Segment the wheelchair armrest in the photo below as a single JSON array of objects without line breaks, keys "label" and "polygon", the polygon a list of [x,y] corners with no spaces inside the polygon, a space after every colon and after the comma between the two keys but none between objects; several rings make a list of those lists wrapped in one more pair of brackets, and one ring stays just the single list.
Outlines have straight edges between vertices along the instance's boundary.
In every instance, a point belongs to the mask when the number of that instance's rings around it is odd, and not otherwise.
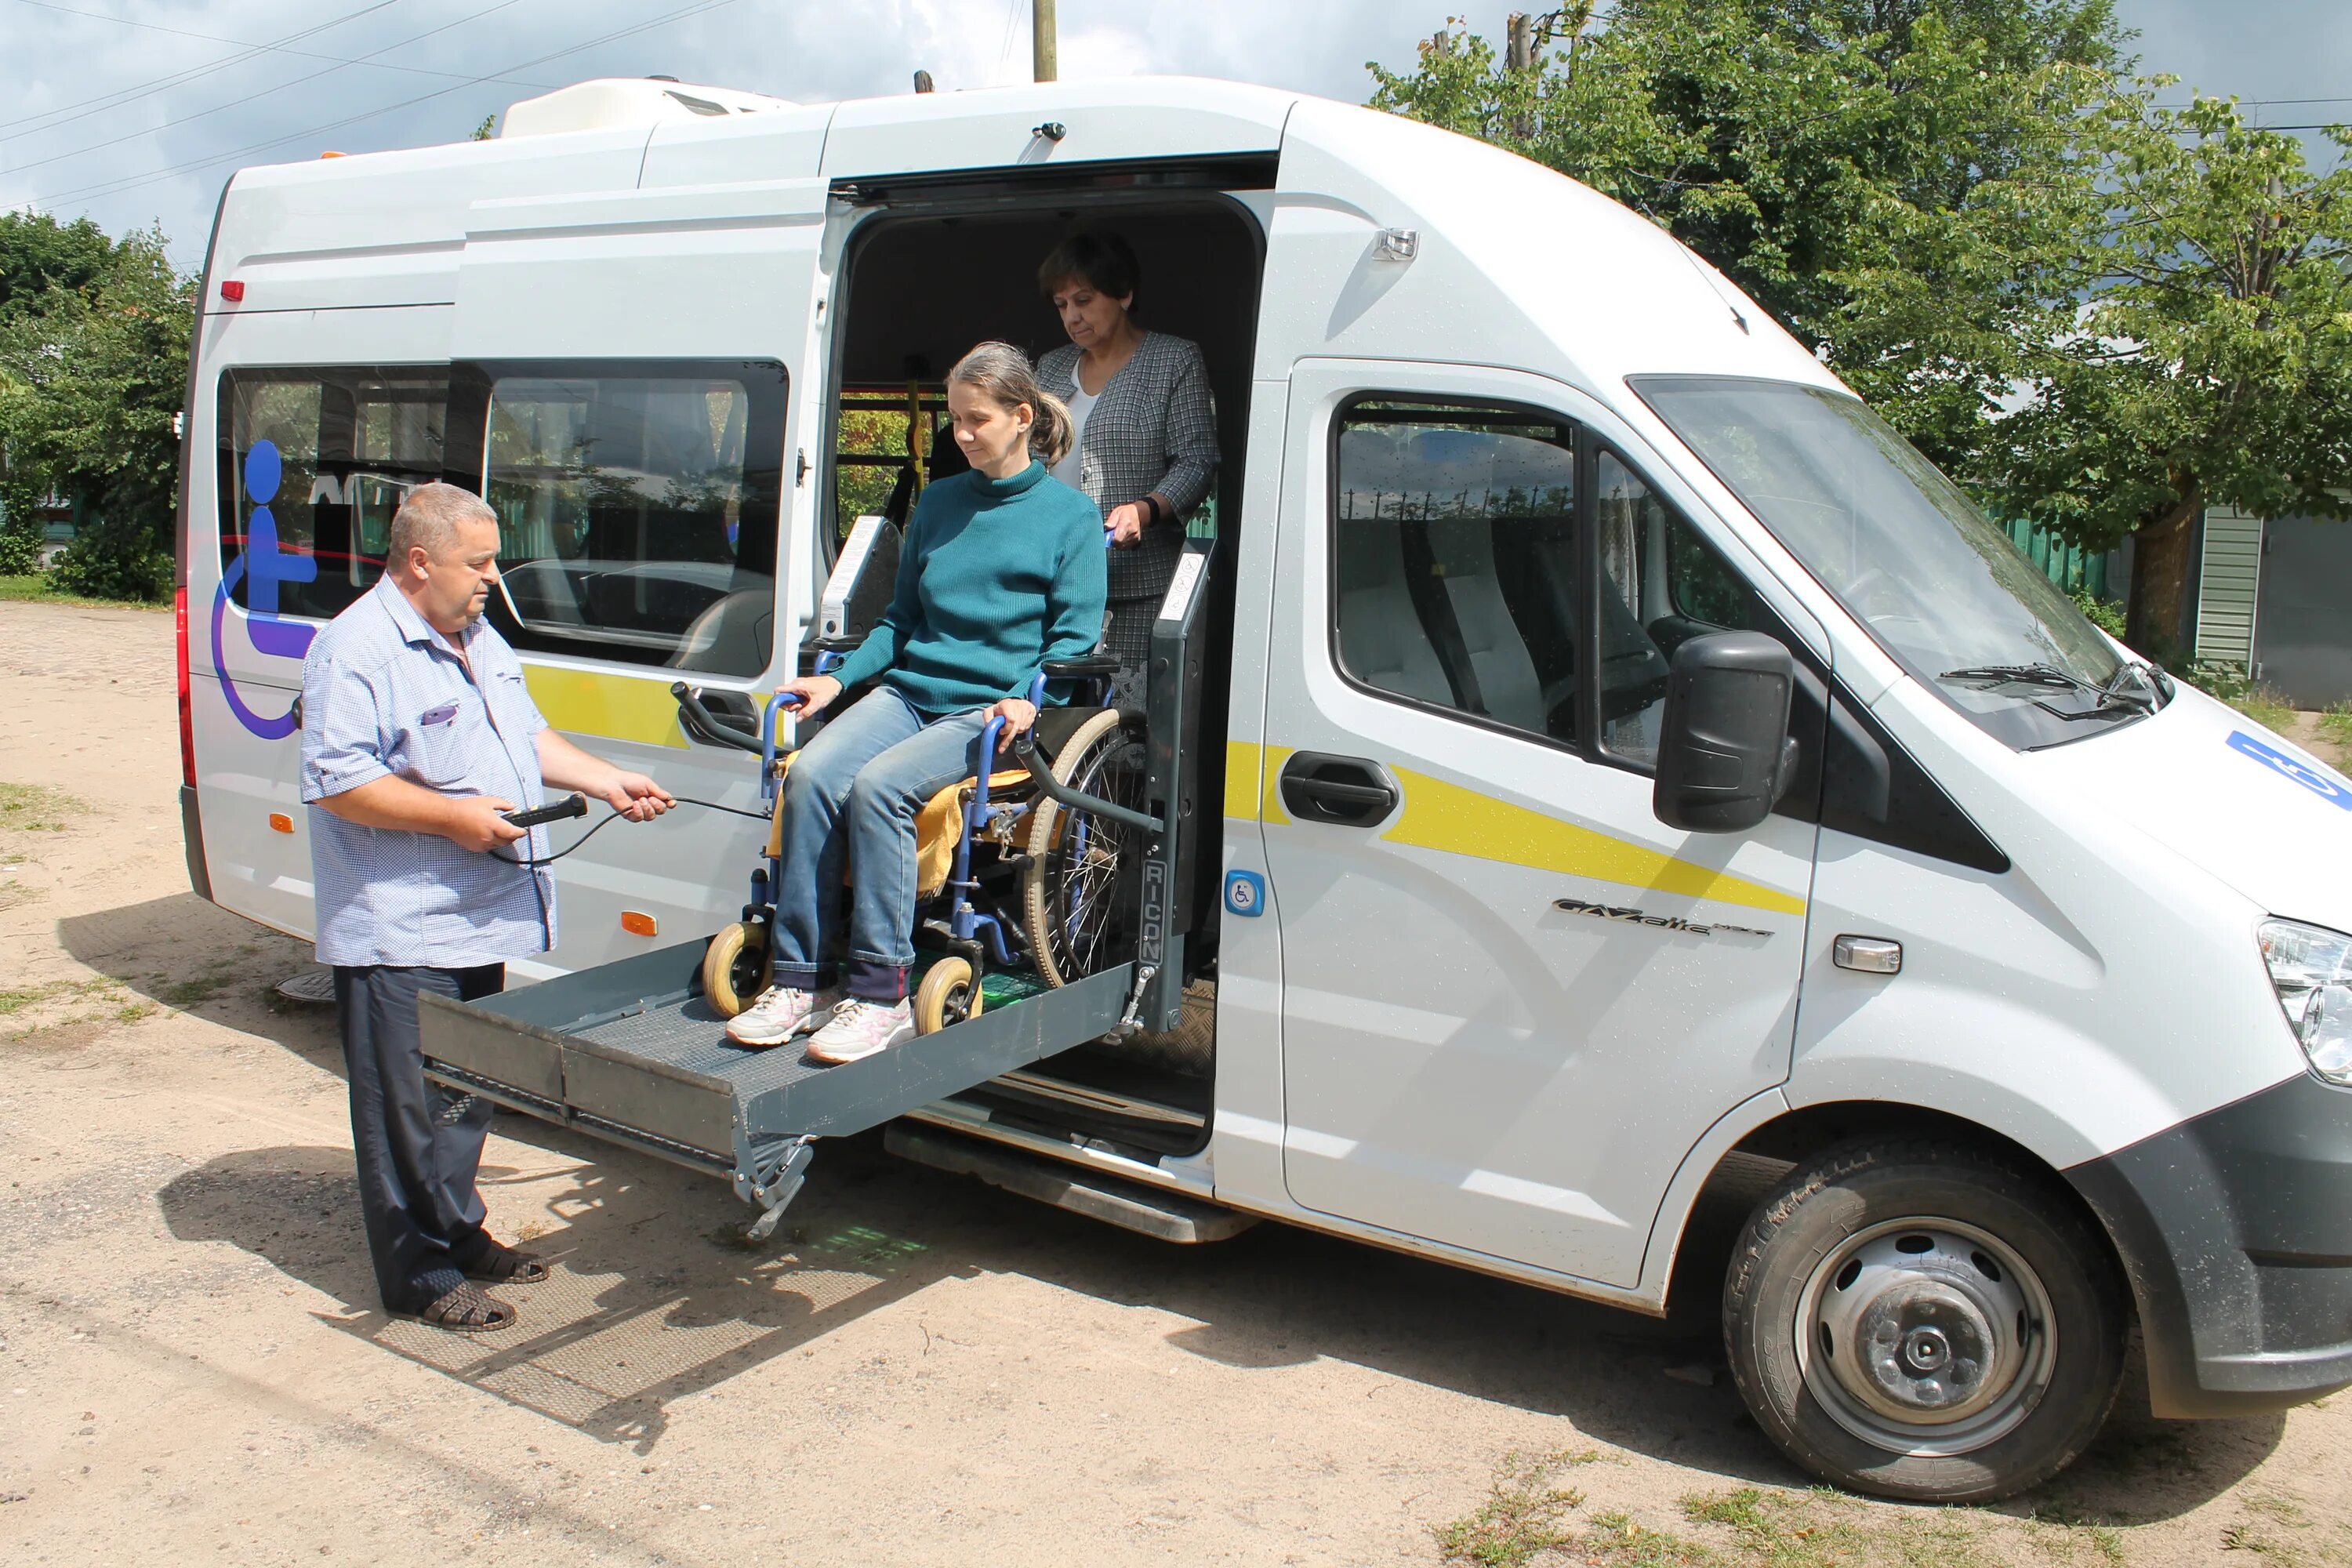
[{"label": "wheelchair armrest", "polygon": [[1042,673],[1049,679],[1066,679],[1117,675],[1121,668],[1120,660],[1113,655],[1096,654],[1078,658],[1047,661],[1042,667]]}]

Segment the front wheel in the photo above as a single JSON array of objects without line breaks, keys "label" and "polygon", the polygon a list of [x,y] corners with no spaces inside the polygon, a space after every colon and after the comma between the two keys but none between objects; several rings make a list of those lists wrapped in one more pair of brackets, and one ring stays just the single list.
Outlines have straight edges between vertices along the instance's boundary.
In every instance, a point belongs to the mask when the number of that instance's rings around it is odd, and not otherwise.
[{"label": "front wheel", "polygon": [[1762,1429],[1796,1464],[1837,1485],[1906,1500],[1950,1503],[1990,1501],[2040,1483],[2066,1467],[2097,1434],[2115,1401],[2124,1368],[2124,1288],[2102,1236],[2045,1174],[1963,1146],[1927,1141],[1849,1143],[1799,1167],[1755,1213],[1730,1265],[1724,1299],[1725,1334],[1734,1381]]},{"label": "front wheel", "polygon": [[772,963],[766,925],[745,921],[724,928],[713,937],[706,952],[701,970],[702,990],[710,1007],[722,1018],[734,1018],[766,989]]},{"label": "front wheel", "polygon": [[984,1009],[984,996],[971,965],[961,957],[945,957],[936,960],[925,973],[913,1001],[913,1016],[918,1034],[928,1035],[980,1015]]}]

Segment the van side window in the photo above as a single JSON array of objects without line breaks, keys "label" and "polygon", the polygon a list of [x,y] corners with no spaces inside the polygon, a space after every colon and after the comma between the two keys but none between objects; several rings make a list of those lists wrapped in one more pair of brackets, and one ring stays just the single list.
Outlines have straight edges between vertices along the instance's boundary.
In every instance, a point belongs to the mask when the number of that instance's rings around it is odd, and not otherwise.
[{"label": "van side window", "polygon": [[447,370],[421,367],[230,369],[221,381],[217,472],[222,568],[234,602],[248,611],[329,620],[365,592],[381,575],[390,516],[410,488],[443,477],[445,413],[449,384]]},{"label": "van side window", "polygon": [[1595,522],[1601,578],[1600,742],[1612,756],[1644,768],[1654,764],[1670,662],[1676,647],[1693,637],[1729,630],[1760,630],[1790,642],[1775,617],[1758,602],[1751,589],[1681,517],[1672,511],[1617,454],[1603,447],[1597,456]]},{"label": "van side window", "polygon": [[755,675],[766,668],[772,648],[776,543],[780,510],[784,380],[780,367],[740,363],[717,366],[609,367],[490,374],[483,492],[499,518],[505,603],[493,598],[493,617],[519,648],[736,675]]},{"label": "van side window", "polygon": [[1571,425],[1500,405],[1384,401],[1358,403],[1338,421],[1333,522],[1335,649],[1340,672],[1360,687],[1556,742],[1575,741],[1575,431]]}]

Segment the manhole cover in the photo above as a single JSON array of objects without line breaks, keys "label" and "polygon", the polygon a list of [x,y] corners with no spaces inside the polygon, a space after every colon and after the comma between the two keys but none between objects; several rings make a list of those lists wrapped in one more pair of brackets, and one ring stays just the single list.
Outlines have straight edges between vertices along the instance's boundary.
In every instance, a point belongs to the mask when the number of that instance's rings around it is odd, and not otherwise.
[{"label": "manhole cover", "polygon": [[306,971],[281,981],[275,989],[281,997],[299,1003],[331,1005],[335,1003],[333,971],[330,968],[320,967]]}]

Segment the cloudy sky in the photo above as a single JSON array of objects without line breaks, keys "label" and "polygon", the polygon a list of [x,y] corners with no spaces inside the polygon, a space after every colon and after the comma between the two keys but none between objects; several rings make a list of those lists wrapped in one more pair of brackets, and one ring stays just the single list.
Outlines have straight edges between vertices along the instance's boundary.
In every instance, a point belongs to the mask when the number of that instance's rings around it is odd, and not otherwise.
[{"label": "cloudy sky", "polygon": [[[666,74],[809,101],[908,91],[914,68],[930,69],[941,91],[1028,79],[1030,0],[0,0],[0,54],[14,94],[0,113],[0,209],[30,205],[68,217],[88,214],[111,231],[158,221],[182,266],[197,264],[220,185],[237,166],[456,140],[513,100],[589,77]],[[1059,0],[1062,75],[1066,79],[1153,71],[1234,78],[1360,101],[1367,91],[1366,59],[1398,65],[1452,12],[1493,35],[1509,6],[1455,0]],[[2258,111],[2277,125],[2352,117],[2352,100],[2290,102],[2352,93],[2352,7],[2337,0],[2118,0],[2147,70],[2178,74],[2189,86],[2273,102]]]}]

